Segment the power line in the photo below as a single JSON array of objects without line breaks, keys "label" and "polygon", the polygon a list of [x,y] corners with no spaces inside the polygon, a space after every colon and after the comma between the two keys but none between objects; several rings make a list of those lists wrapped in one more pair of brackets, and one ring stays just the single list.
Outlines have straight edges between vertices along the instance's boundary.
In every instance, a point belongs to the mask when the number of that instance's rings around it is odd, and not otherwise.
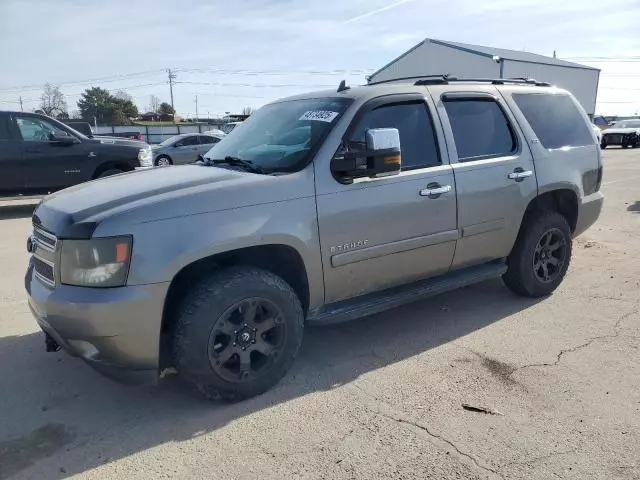
[{"label": "power line", "polygon": [[268,88],[330,88],[335,87],[335,84],[328,85],[328,84],[319,85],[309,84],[260,84],[238,83],[199,82],[187,81],[174,82],[174,83],[181,84],[202,85],[211,86],[234,87]]},{"label": "power line", "polygon": [[[130,78],[136,78],[147,76],[156,75],[163,72],[161,70],[149,71],[126,74],[82,80],[78,80],[62,82],[48,82],[60,86],[74,86],[99,82],[106,83],[118,81]],[[30,84],[32,85],[5,87],[0,88],[0,91],[11,91],[20,90],[24,91],[37,90],[41,90],[44,84]]]}]

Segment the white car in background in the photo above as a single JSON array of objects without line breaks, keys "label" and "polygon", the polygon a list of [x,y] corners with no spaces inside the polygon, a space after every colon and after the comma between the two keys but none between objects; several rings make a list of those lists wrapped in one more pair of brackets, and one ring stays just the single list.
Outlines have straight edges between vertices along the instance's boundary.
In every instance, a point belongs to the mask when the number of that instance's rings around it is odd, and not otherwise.
[{"label": "white car in background", "polygon": [[226,134],[230,134],[232,130],[242,123],[243,122],[230,122],[221,126],[221,130]]},{"label": "white car in background", "polygon": [[597,143],[600,144],[602,143],[602,131],[599,127],[594,124],[592,124],[592,127],[596,136],[597,140]]},{"label": "white car in background", "polygon": [[205,135],[208,135],[220,138],[221,140],[225,135],[226,137],[226,133],[223,131],[219,129],[211,129],[213,130],[209,130],[202,133]]}]

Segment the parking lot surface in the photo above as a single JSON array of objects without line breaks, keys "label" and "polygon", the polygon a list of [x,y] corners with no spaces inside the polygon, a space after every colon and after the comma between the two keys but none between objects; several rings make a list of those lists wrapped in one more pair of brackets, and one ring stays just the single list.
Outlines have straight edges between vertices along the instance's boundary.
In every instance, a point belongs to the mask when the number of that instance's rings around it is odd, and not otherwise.
[{"label": "parking lot surface", "polygon": [[[515,479],[640,479],[640,150],[609,149],[604,152],[605,173],[602,189],[607,199],[599,222],[574,242],[574,256],[567,278],[553,296],[536,300],[518,298],[495,280],[348,324],[309,330],[295,367],[275,389],[259,397],[236,405],[210,404],[184,390],[173,377],[159,387],[146,389],[121,386],[104,379],[78,360],[60,353],[45,353],[43,337],[26,306],[23,277],[28,257],[25,246],[34,203],[0,202],[0,480],[11,478],[55,479],[71,477],[94,479],[206,478],[273,479],[351,478],[456,479],[496,478]],[[494,413],[465,410],[462,404],[486,408]]]}]

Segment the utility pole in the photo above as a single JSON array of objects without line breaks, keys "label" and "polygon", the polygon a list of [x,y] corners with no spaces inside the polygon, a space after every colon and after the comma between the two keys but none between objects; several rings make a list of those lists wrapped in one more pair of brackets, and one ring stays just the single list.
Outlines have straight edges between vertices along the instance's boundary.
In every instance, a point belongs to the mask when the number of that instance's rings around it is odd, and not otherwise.
[{"label": "utility pole", "polygon": [[195,100],[196,118],[196,122],[198,122],[198,117],[199,119],[198,112],[198,97],[199,96],[195,95]]},{"label": "utility pole", "polygon": [[169,82],[170,90],[171,105],[174,113],[173,112],[174,124],[175,122],[175,109],[174,105],[173,88],[173,84],[176,77],[176,76],[175,72],[174,74],[171,69],[167,69]]},{"label": "utility pole", "polygon": [[25,111],[23,109],[23,100],[21,96],[19,98],[20,108],[21,106],[21,111]]}]

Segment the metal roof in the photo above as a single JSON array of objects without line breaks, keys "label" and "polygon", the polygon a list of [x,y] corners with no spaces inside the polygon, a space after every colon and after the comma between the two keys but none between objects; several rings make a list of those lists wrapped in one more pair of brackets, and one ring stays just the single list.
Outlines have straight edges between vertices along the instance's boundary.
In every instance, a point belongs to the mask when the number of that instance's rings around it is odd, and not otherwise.
[{"label": "metal roof", "polygon": [[426,38],[426,39],[413,47],[378,70],[369,76],[372,78],[399,60],[427,43],[431,43],[452,48],[474,54],[490,58],[498,56],[503,59],[508,60],[548,65],[599,71],[599,69],[563,60],[533,53],[506,49],[447,41]]}]

